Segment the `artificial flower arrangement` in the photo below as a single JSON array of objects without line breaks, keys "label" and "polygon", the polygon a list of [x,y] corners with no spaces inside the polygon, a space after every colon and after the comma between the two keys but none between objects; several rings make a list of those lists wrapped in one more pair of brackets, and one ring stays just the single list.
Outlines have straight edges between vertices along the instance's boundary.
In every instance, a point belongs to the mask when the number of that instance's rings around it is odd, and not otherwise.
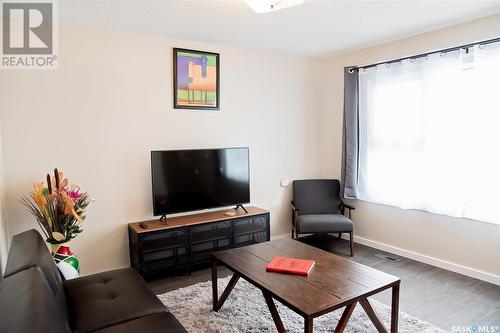
[{"label": "artificial flower arrangement", "polygon": [[85,211],[91,200],[87,192],[82,192],[78,185],[70,185],[68,179],[64,178],[63,173],[54,168],[54,176],[47,175],[47,184],[41,182],[34,184],[32,192],[27,196],[23,196],[20,200],[35,217],[46,237],[46,241],[51,244],[60,244],[67,243],[83,231],[82,224],[85,219]]}]

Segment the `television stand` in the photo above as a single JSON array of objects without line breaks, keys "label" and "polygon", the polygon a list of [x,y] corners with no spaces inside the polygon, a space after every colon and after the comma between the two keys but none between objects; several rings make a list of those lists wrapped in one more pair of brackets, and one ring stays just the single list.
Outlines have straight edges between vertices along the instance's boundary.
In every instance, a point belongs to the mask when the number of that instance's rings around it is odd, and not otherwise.
[{"label": "television stand", "polygon": [[[171,217],[167,217],[166,221],[159,221],[157,217],[153,220],[132,223],[128,225],[129,236],[130,264],[145,278],[151,278],[176,273],[189,273],[192,267],[210,263],[212,252],[254,244],[270,240],[270,214],[267,210],[252,206],[246,206],[247,214],[240,209],[236,211],[231,209],[232,216],[225,215],[229,210],[223,210]],[[146,223],[148,228],[141,227],[141,223]]]},{"label": "television stand", "polygon": [[241,204],[237,204],[239,205],[236,205],[235,210],[237,211],[240,206],[245,212],[246,213],[248,214],[248,212],[246,208]]}]

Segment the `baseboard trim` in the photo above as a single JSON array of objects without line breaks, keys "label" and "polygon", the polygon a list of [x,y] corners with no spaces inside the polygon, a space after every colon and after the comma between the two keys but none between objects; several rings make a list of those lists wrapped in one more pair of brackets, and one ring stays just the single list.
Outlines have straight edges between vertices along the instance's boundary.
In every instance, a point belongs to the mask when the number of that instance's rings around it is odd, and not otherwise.
[{"label": "baseboard trim", "polygon": [[[355,243],[357,243],[381,250],[424,263],[451,271],[498,285],[500,285],[500,276],[465,266],[429,256],[394,246],[379,242],[355,235],[354,238]],[[341,238],[348,239],[348,235],[343,234]]]},{"label": "baseboard trim", "polygon": [[[495,284],[500,286],[500,276],[465,266],[429,256],[401,248],[354,235],[354,242],[407,258],[414,260],[457,273],[484,281]],[[282,234],[282,235],[271,236],[271,240],[275,240],[287,238],[291,238],[291,234]],[[349,235],[345,233],[341,235],[343,239],[349,240]]]},{"label": "baseboard trim", "polygon": [[271,241],[276,240],[288,238],[291,238],[291,234],[283,234],[281,235],[271,236]]}]

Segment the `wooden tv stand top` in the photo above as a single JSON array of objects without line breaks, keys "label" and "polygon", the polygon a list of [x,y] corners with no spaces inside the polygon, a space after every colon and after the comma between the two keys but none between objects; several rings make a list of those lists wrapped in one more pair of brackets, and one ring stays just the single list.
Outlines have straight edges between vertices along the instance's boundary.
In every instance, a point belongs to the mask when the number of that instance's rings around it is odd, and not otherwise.
[{"label": "wooden tv stand top", "polygon": [[[209,212],[179,216],[175,217],[170,217],[160,222],[159,218],[152,220],[131,223],[129,223],[129,228],[138,234],[148,232],[167,229],[177,228],[186,226],[219,221],[229,220],[240,217],[247,216],[251,216],[269,213],[267,210],[253,206],[246,206],[247,214],[242,209],[234,210],[234,209]],[[144,229],[139,226],[141,222],[147,223],[148,228]],[[234,216],[225,215],[226,212],[231,212],[236,213]]]}]

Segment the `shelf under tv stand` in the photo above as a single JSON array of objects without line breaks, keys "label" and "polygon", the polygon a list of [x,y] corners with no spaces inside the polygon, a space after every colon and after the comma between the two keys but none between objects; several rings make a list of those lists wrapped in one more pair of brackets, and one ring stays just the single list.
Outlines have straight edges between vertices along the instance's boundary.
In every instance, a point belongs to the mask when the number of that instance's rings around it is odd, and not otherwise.
[{"label": "shelf under tv stand", "polygon": [[[246,206],[247,214],[242,210],[222,210],[172,217],[168,217],[162,221],[157,219],[132,223],[128,224],[129,236],[130,260],[131,264],[145,279],[168,272],[175,271],[190,271],[193,265],[210,261],[210,253],[219,250],[243,246],[270,240],[270,216],[269,211],[253,206]],[[141,228],[140,223],[147,223],[148,229]],[[165,262],[165,266],[151,264],[158,262]]]}]

